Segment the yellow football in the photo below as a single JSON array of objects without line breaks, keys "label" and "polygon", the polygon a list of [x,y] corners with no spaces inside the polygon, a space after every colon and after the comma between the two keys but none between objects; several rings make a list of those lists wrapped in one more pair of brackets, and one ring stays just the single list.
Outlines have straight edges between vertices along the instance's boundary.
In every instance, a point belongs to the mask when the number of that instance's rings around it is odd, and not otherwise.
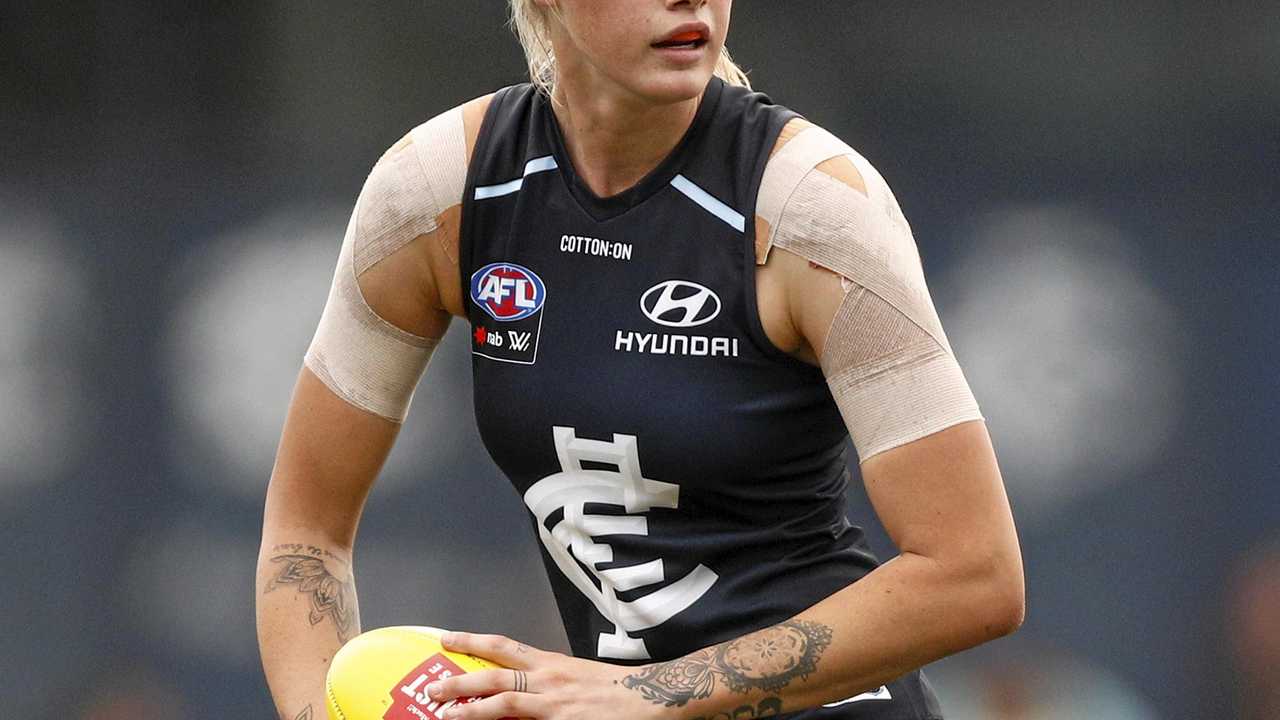
[{"label": "yellow football", "polygon": [[345,644],[335,655],[326,677],[326,702],[329,720],[442,720],[447,709],[458,703],[474,702],[477,698],[439,703],[428,698],[426,686],[433,681],[472,671],[502,666],[473,656],[444,650],[439,639],[443,631],[431,627],[398,626],[375,629],[362,634]]}]

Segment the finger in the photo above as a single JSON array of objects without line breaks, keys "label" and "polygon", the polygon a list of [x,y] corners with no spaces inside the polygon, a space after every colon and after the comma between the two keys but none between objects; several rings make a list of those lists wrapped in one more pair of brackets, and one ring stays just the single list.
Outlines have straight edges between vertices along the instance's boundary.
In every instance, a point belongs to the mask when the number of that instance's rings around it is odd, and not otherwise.
[{"label": "finger", "polygon": [[487,696],[514,689],[515,681],[512,669],[491,669],[465,673],[434,682],[427,686],[427,691],[430,698],[439,701],[468,697]]},{"label": "finger", "polygon": [[520,669],[529,669],[541,652],[529,646],[501,635],[491,634],[476,634],[461,632],[451,632],[443,635],[441,641],[444,649],[467,653],[491,660],[506,667]]},{"label": "finger", "polygon": [[507,720],[517,718],[538,718],[544,716],[545,702],[540,696],[527,693],[503,692],[502,693],[468,703],[462,703],[452,706],[446,713],[447,720]]}]

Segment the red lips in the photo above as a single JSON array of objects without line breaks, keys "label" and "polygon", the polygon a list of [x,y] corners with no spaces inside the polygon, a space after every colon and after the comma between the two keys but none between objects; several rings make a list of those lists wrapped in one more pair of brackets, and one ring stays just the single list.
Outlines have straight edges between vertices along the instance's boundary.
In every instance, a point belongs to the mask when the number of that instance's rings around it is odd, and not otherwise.
[{"label": "red lips", "polygon": [[685,45],[699,46],[707,42],[710,34],[709,29],[704,23],[686,23],[677,27],[667,36],[661,40],[653,43],[653,47],[675,47]]}]

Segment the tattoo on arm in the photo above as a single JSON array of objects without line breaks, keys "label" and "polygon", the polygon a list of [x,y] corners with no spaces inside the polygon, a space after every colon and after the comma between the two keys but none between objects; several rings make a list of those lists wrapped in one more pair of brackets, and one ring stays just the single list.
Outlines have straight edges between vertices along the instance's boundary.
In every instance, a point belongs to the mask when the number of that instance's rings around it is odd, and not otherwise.
[{"label": "tattoo on arm", "polygon": [[328,550],[317,546],[307,544],[295,543],[282,543],[273,546],[273,552],[282,554],[306,555],[318,558],[328,558],[337,560],[343,562],[341,558]]},{"label": "tattoo on arm", "polygon": [[[347,642],[357,624],[357,620],[354,600],[354,582],[342,582],[328,571],[319,555],[335,556],[317,548],[306,548],[312,554],[282,554],[271,558],[271,562],[279,564],[281,569],[267,584],[263,594],[268,593],[283,585],[296,585],[299,592],[309,595],[311,600],[310,625],[317,625],[327,617],[333,621],[340,641]],[[277,546],[277,550],[285,547],[292,550],[294,546]]]},{"label": "tattoo on arm", "polygon": [[297,716],[295,716],[294,720],[313,720],[313,709],[311,705],[307,705]]},{"label": "tattoo on arm", "polygon": [[[790,620],[725,643],[701,650],[681,658],[644,667],[642,671],[623,678],[624,686],[638,691],[649,701],[667,706],[683,706],[690,701],[710,697],[719,680],[735,693],[745,693],[755,689],[777,694],[798,677],[803,679],[816,670],[819,660],[832,639],[832,629],[824,624],[802,620]],[[780,698],[765,698],[758,708],[747,708],[754,712],[762,713],[781,709]],[[739,715],[740,707],[729,718],[769,717],[765,714]],[[722,715],[713,715],[710,720],[718,720]]]},{"label": "tattoo on arm", "polygon": [[756,707],[749,704],[743,705],[731,711],[718,712],[712,715],[698,717],[693,720],[755,720],[761,718],[768,718],[780,715],[782,704],[780,699],[776,697],[766,697]]}]

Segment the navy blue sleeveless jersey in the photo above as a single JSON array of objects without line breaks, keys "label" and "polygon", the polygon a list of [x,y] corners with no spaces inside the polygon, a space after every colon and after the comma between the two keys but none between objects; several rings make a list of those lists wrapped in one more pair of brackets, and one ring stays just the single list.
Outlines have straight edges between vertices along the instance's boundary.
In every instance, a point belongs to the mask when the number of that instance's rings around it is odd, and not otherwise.
[{"label": "navy blue sleeveless jersey", "polygon": [[[497,92],[484,119],[469,167],[461,227],[460,266],[471,330],[476,418],[486,448],[525,500],[575,656],[620,663],[666,660],[786,620],[865,575],[877,565],[859,530],[846,520],[847,432],[820,370],[780,353],[765,336],[756,310],[754,232],[756,194],[770,150],[783,126],[794,114],[762,96],[712,79],[688,132],[667,159],[635,186],[616,196],[599,199],[576,175],[548,100],[526,84]],[[860,700],[794,714],[794,718],[928,718],[940,716],[920,673],[913,673]]]}]

